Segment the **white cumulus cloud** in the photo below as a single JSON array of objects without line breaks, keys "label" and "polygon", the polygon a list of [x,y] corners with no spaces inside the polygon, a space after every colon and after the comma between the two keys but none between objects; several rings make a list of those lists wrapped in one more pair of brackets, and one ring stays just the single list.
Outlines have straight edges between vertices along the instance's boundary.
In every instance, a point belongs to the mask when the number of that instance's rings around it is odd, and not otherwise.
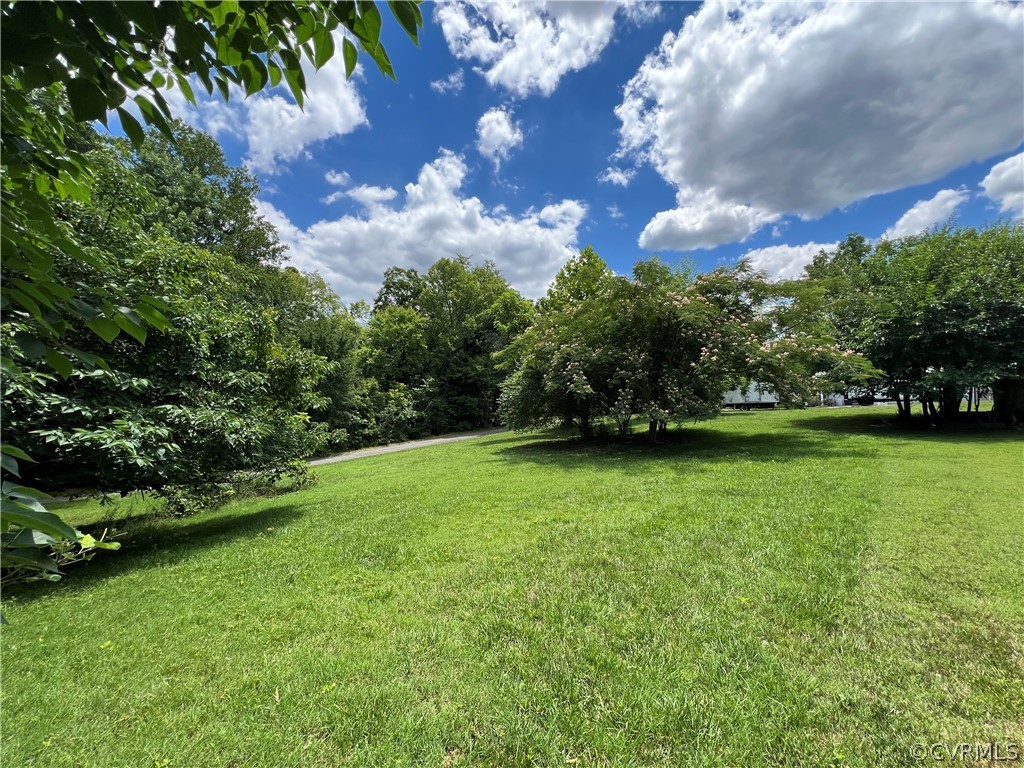
[{"label": "white cumulus cloud", "polygon": [[483,114],[477,123],[477,147],[479,152],[493,163],[496,172],[500,167],[501,163],[508,159],[511,150],[523,144],[524,136],[520,126],[512,118],[509,112],[501,108],[492,108]]},{"label": "white cumulus cloud", "polygon": [[443,94],[449,92],[458,93],[464,88],[464,71],[460,68],[451,73],[448,77],[434,81],[431,81],[430,86],[435,92]]},{"label": "white cumulus cloud", "polygon": [[816,254],[822,250],[833,250],[839,243],[822,243],[810,242],[802,245],[780,245],[751,250],[744,254],[744,258],[748,259],[754,269],[766,272],[772,279],[795,279],[800,277],[806,265],[810,264]]},{"label": "white cumulus cloud", "polygon": [[618,158],[651,164],[677,191],[677,208],[656,214],[639,238],[642,247],[686,249],[740,240],[785,215],[814,218],[869,196],[935,180],[966,163],[984,159],[1019,146],[1024,128],[1024,5],[1005,3],[730,3],[708,3],[687,19],[680,32],[669,32],[627,85],[616,113],[621,122]]},{"label": "white cumulus cloud", "polygon": [[259,201],[258,210],[277,228],[283,242],[289,246],[290,261],[301,269],[319,271],[346,302],[373,298],[383,278],[384,269],[392,265],[423,270],[438,259],[462,254],[478,261],[492,259],[511,284],[527,296],[537,298],[576,248],[578,230],[587,214],[587,205],[571,198],[513,215],[498,207],[489,210],[478,198],[460,196],[460,189],[468,171],[464,158],[444,149],[436,160],[421,167],[416,181],[404,186],[404,199],[399,207],[371,206],[362,215],[319,221],[305,229],[295,226],[284,213],[266,201]]},{"label": "white cumulus cloud", "polygon": [[[279,172],[280,162],[297,158],[308,146],[335,136],[346,134],[368,123],[362,100],[352,80],[346,80],[343,57],[336,56],[317,72],[304,62],[307,89],[303,111],[289,95],[277,92],[255,95],[244,102],[245,117],[244,132],[248,145],[247,159],[252,168],[269,173]],[[340,37],[335,42],[340,51],[341,43]]]},{"label": "white cumulus cloud", "polygon": [[369,185],[361,185],[343,193],[348,197],[358,202],[366,208],[372,210],[394,199],[398,195],[397,191],[390,187],[380,187]]},{"label": "white cumulus cloud", "polygon": [[900,217],[898,221],[884,232],[882,237],[890,240],[912,235],[916,235],[929,229],[934,225],[946,221],[957,208],[969,199],[970,195],[966,189],[946,189],[940,191],[930,199],[919,201]]},{"label": "white cumulus cloud", "polygon": [[[340,187],[347,187],[351,182],[351,178],[347,172],[340,172],[332,170],[328,170],[325,175],[325,179],[329,185]],[[341,188],[330,193],[320,200],[325,204],[331,204],[345,197],[347,193]]]},{"label": "white cumulus cloud", "polygon": [[625,187],[629,184],[635,174],[635,170],[630,168],[624,168],[609,166],[599,175],[598,180],[603,183],[610,183]]},{"label": "white cumulus cloud", "polygon": [[723,243],[745,240],[762,226],[779,218],[779,214],[770,214],[760,209],[748,205],[721,200],[711,191],[696,193],[681,190],[677,195],[677,208],[657,213],[644,229],[639,239],[640,246],[652,250],[675,250],[711,248]]},{"label": "white cumulus cloud", "polygon": [[325,174],[325,181],[333,186],[343,187],[348,186],[351,182],[351,177],[347,172],[341,171],[328,170]]},{"label": "white cumulus cloud", "polygon": [[1000,211],[1009,213],[1018,218],[1024,217],[1024,153],[1020,153],[1001,162],[993,167],[980,184],[986,197],[1000,204]]},{"label": "white cumulus cloud", "polygon": [[649,4],[604,2],[507,2],[493,3],[473,1],[441,3],[436,6],[435,17],[440,24],[451,53],[459,59],[478,62],[476,69],[491,86],[501,86],[520,98],[532,93],[550,95],[566,73],[583,69],[596,60],[613,37],[616,13],[620,12],[635,24],[647,20],[658,10]]}]

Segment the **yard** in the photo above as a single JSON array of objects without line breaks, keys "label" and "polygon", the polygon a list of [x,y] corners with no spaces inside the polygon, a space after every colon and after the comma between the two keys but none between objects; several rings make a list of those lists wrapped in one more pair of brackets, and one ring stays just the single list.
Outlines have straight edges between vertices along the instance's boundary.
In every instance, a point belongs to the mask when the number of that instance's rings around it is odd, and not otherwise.
[{"label": "yard", "polygon": [[[75,570],[60,584],[10,590],[4,597],[2,763],[12,766],[710,766],[901,766],[915,763],[915,744],[1024,744],[1024,445],[1019,432],[901,432],[876,424],[892,408],[734,413],[677,431],[667,445],[586,445],[545,434],[501,435],[325,466],[316,487],[276,498],[238,501],[219,511],[181,520],[130,520],[123,549]],[[93,522],[97,508],[85,503],[65,512],[71,523]]]}]

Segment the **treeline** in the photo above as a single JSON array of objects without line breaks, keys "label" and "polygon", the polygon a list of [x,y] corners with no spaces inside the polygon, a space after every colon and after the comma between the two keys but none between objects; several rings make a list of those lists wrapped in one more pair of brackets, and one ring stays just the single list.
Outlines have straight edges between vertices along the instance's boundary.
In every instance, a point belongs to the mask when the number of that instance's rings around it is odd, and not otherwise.
[{"label": "treeline", "polygon": [[[3,356],[13,362],[3,380],[4,438],[34,458],[22,471],[23,480],[51,488],[122,492],[150,489],[166,497],[174,511],[186,512],[240,488],[307,481],[306,457],[333,451],[494,424],[499,379],[491,357],[530,324],[534,306],[512,289],[491,263],[474,267],[467,258],[442,258],[421,276],[414,270],[389,269],[372,309],[362,303],[347,308],[319,276],[281,265],[285,253],[272,226],[256,213],[257,181],[246,169],[229,166],[216,140],[182,123],[175,123],[173,142],[154,130],[139,148],[81,125],[69,125],[72,140],[95,174],[89,201],[64,200],[57,205],[58,224],[74,232],[84,251],[103,258],[66,259],[52,266],[54,284],[99,286],[107,303],[122,310],[111,319],[92,312],[85,324],[62,334],[67,355],[43,348],[16,313],[4,318]],[[150,305],[161,326],[147,333],[134,315]]]},{"label": "treeline", "polygon": [[517,429],[553,423],[574,424],[585,437],[599,425],[613,424],[621,436],[629,435],[637,418],[645,421],[652,438],[665,432],[669,423],[711,418],[719,413],[724,393],[737,386],[771,388],[783,403],[800,407],[831,393],[869,393],[896,400],[901,419],[910,420],[916,403],[927,423],[960,421],[967,392],[992,391],[993,411],[984,418],[1008,425],[1024,422],[1024,224],[1004,221],[979,229],[947,225],[910,237],[873,243],[858,234],[816,256],[801,279],[773,282],[744,263],[705,274],[670,267],[656,259],[637,263],[630,278],[614,275],[593,251],[587,248],[561,271],[543,300],[535,323],[499,356],[510,373],[502,388],[500,411],[503,422]]},{"label": "treeline", "polygon": [[806,270],[806,278],[794,283],[796,300],[787,315],[795,323],[814,326],[871,360],[880,372],[867,386],[896,400],[901,418],[910,420],[914,404],[921,404],[918,413],[930,421],[957,421],[963,417],[965,396],[969,391],[990,390],[993,395],[993,420],[1005,424],[1024,423],[1024,223],[1001,222],[979,229],[949,224],[918,235],[874,243],[853,234],[833,250],[820,252]]}]

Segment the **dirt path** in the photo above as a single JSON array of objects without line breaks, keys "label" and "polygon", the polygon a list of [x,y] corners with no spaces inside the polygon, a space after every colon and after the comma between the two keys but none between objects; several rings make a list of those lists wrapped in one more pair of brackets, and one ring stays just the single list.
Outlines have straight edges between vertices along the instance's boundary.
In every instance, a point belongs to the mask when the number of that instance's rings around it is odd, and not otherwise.
[{"label": "dirt path", "polygon": [[505,431],[503,427],[478,430],[388,445],[361,449],[337,455],[311,461],[310,465],[314,466],[333,463],[389,453],[403,451],[451,442],[476,438]]}]

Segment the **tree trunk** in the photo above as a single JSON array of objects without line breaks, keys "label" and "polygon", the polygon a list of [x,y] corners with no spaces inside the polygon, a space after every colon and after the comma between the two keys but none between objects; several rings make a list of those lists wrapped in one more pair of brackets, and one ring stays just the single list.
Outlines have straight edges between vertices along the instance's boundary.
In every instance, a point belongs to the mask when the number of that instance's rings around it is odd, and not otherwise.
[{"label": "tree trunk", "polygon": [[589,406],[580,413],[578,421],[581,434],[583,438],[588,439],[592,437],[592,429],[589,410]]},{"label": "tree trunk", "polygon": [[962,391],[954,387],[947,386],[942,388],[941,397],[941,410],[943,418],[947,421],[953,422],[958,420],[959,416],[960,403],[963,396]]}]

